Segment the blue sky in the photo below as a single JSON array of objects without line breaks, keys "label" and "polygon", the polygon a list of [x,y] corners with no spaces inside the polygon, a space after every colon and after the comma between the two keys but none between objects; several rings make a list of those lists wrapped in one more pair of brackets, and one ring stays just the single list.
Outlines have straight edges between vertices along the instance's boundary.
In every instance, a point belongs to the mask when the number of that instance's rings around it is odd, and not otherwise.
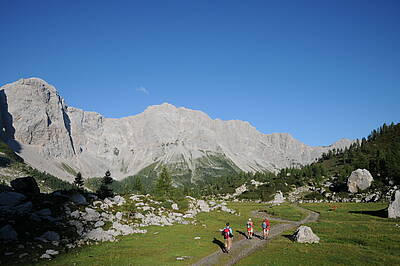
[{"label": "blue sky", "polygon": [[286,132],[309,145],[328,145],[340,138],[361,138],[384,123],[399,122],[400,108],[400,1],[347,0],[329,1],[294,0],[290,1],[126,1],[45,1],[1,0],[0,5],[0,86],[24,77],[40,77],[56,87],[68,105],[101,113],[107,117],[121,117],[140,113],[148,106],[165,102],[203,111],[213,118],[247,120],[263,133]]}]

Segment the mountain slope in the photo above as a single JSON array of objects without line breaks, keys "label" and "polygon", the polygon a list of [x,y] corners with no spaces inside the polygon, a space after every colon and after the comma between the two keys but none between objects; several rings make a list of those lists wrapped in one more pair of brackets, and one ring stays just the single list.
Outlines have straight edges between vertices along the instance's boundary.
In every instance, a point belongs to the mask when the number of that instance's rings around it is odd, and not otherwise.
[{"label": "mountain slope", "polygon": [[192,182],[206,177],[208,172],[209,177],[221,175],[226,171],[275,171],[285,167],[298,166],[312,162],[324,152],[334,148],[343,148],[351,144],[351,140],[342,140],[328,147],[309,147],[285,133],[262,134],[247,122],[234,120],[230,121],[214,120],[202,112],[173,106],[167,103],[148,107],[142,114],[118,119],[106,118],[96,112],[88,112],[67,106],[54,87],[37,78],[17,80],[0,88],[1,117],[0,122],[2,136],[26,162],[41,170],[46,171],[63,178],[71,179],[74,172],[81,171],[85,177],[102,176],[107,169],[111,170],[114,178],[120,179],[137,173],[151,165],[166,165],[177,175],[183,178],[179,183]]}]

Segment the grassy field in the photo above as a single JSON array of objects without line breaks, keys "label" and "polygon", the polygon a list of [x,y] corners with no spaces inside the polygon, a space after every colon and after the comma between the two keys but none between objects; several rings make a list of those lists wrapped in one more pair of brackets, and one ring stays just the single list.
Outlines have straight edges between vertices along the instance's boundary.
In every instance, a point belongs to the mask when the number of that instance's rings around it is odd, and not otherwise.
[{"label": "grassy field", "polygon": [[[321,213],[319,222],[308,224],[321,239],[320,244],[300,244],[294,243],[286,236],[281,236],[268,243],[266,247],[257,251],[241,261],[239,265],[357,265],[366,264],[373,265],[377,264],[400,265],[400,227],[396,227],[400,220],[396,220],[378,217],[387,204],[377,203],[371,204],[348,203],[344,204],[336,204],[337,210],[330,210],[332,204],[306,204],[301,206]],[[299,220],[305,216],[303,212],[290,205],[275,206],[270,208],[263,204],[249,203],[231,203],[227,206],[238,211],[240,216],[220,212],[202,213],[197,215],[197,225],[177,225],[165,227],[149,227],[147,234],[122,237],[118,243],[107,243],[79,248],[58,256],[53,261],[41,261],[39,265],[189,265],[219,249],[218,241],[223,241],[219,232],[224,226],[226,222],[230,222],[234,231],[236,241],[245,238],[238,231],[244,232],[246,221],[253,211],[266,211],[271,216],[280,217],[291,220]],[[184,257],[184,261],[177,261],[176,257]],[[255,219],[256,231],[258,224],[258,219]],[[193,239],[200,236],[199,240]],[[292,231],[283,235],[289,235]]]},{"label": "grassy field", "polygon": [[[243,239],[245,237],[236,231],[245,231],[245,225],[247,220],[250,216],[252,211],[266,210],[265,204],[249,203],[231,203],[228,207],[235,209],[241,216],[229,214],[225,212],[216,211],[208,213],[200,213],[197,217],[197,225],[178,225],[162,227],[149,226],[147,234],[122,237],[119,242],[113,243],[107,243],[79,248],[58,256],[52,261],[41,261],[39,265],[177,265],[189,265],[210,254],[219,249],[218,241],[223,241],[222,236],[218,230],[223,228],[228,221],[234,230],[235,240]],[[282,213],[288,216],[292,215],[294,218],[302,213],[295,209],[289,209],[283,205],[282,207],[274,207],[274,211],[275,215]],[[186,256],[184,261],[177,261],[176,258]],[[194,237],[201,237],[196,241]]]},{"label": "grassy field", "polygon": [[320,217],[318,222],[308,224],[321,239],[320,244],[301,244],[292,242],[287,236],[293,233],[293,231],[288,232],[267,244],[267,246],[244,259],[240,261],[239,265],[379,265],[400,265],[400,228],[395,224],[400,224],[400,220],[389,219],[381,217],[386,212],[382,211],[388,204],[380,203],[338,203],[334,204],[338,208],[335,210],[330,210],[333,204],[324,204],[304,204],[303,207],[320,213]]}]

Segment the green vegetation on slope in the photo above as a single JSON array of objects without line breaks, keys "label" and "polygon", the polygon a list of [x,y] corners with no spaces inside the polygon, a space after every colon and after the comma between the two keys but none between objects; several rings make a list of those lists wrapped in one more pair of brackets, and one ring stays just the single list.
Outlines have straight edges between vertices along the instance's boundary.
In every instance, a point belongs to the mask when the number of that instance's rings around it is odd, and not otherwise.
[{"label": "green vegetation on slope", "polygon": [[5,142],[0,139],[0,167],[5,167],[10,165],[14,163],[22,163],[23,161],[23,159],[14,152]]},{"label": "green vegetation on slope", "polygon": [[318,164],[327,169],[330,175],[338,176],[342,182],[353,170],[360,168],[368,169],[374,177],[376,182],[382,184],[387,184],[390,178],[395,184],[400,184],[400,124],[392,124],[389,125],[384,124],[378,129],[371,132],[367,139],[364,138],[360,141],[353,144],[348,148],[339,151],[335,150],[323,155],[317,164]]}]

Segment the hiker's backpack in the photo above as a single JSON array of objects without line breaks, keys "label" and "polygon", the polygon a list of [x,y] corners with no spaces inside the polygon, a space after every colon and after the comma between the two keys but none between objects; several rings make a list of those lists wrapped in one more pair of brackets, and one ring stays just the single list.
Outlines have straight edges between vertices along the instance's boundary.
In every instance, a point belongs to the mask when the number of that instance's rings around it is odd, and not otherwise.
[{"label": "hiker's backpack", "polygon": [[262,224],[262,228],[265,229],[267,228],[267,225],[265,221],[263,221]]},{"label": "hiker's backpack", "polygon": [[223,233],[225,239],[226,239],[230,237],[230,229],[228,228],[224,228]]}]

